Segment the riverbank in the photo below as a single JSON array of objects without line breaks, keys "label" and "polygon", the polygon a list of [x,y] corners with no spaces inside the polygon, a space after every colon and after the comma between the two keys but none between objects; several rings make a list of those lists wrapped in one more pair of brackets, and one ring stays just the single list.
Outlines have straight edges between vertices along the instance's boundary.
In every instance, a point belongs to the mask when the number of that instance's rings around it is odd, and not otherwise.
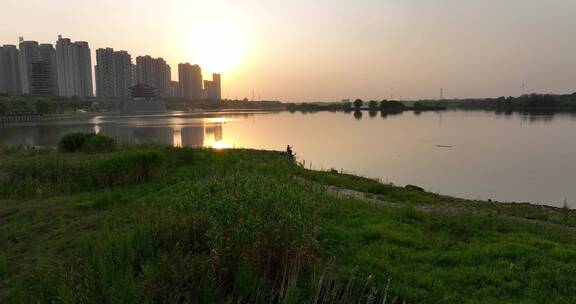
[{"label": "riverbank", "polygon": [[159,147],[126,147],[119,151],[101,154],[61,153],[46,149],[2,148],[0,152],[0,302],[14,303],[41,302],[133,303],[150,302],[266,302],[299,303],[318,302],[351,303],[394,303],[440,303],[568,303],[576,300],[574,269],[576,214],[570,210],[537,206],[464,200],[380,183],[374,180],[340,173],[306,170],[278,152],[247,150],[215,150]]}]

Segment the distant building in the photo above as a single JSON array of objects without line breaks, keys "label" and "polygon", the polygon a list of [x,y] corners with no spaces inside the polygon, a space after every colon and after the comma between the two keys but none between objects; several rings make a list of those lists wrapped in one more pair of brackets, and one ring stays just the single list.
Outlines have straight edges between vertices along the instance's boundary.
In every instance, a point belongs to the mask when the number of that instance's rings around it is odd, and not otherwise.
[{"label": "distant building", "polygon": [[96,61],[97,63],[95,67],[96,89],[96,96],[102,98],[111,98],[115,97],[115,85],[114,62],[114,50],[111,48],[101,48],[96,50]]},{"label": "distant building", "polygon": [[156,96],[156,88],[153,87],[147,84],[138,84],[129,88],[130,92],[130,97],[134,100],[148,100],[146,101],[154,100]]},{"label": "distant building", "polygon": [[36,61],[31,64],[30,77],[30,94],[33,95],[48,96],[52,96],[57,94],[54,78],[54,74],[53,65],[47,62],[43,61]]},{"label": "distant building", "polygon": [[32,63],[38,60],[40,56],[38,42],[34,41],[25,41],[20,37],[19,49],[20,47],[19,60],[20,80],[21,90],[22,94],[31,94],[31,86],[30,79],[32,67]]},{"label": "distant building", "polygon": [[171,92],[170,96],[173,97],[182,97],[182,95],[180,92],[180,86],[179,82],[175,81],[171,81]]},{"label": "distant building", "polygon": [[57,73],[56,66],[56,57],[55,50],[52,44],[39,44],[39,57],[32,62],[30,76],[30,94],[35,95],[48,95],[53,96],[58,95]]},{"label": "distant building", "polygon": [[221,78],[220,74],[213,74],[213,80],[211,81],[205,80],[204,83],[204,88],[205,98],[211,100],[216,101],[220,101],[221,99]]},{"label": "distant building", "polygon": [[83,41],[72,42],[69,38],[63,38],[59,34],[56,46],[56,61],[58,77],[58,83],[59,95],[68,97],[72,96],[89,97],[93,97],[92,73],[92,69],[90,49],[88,43]]},{"label": "distant building", "polygon": [[188,63],[178,65],[179,82],[180,88],[180,94],[185,98],[193,100],[198,100],[202,98],[202,74],[201,69],[199,65],[192,65]]},{"label": "distant building", "polygon": [[0,47],[0,93],[5,93],[13,95],[17,95],[22,93],[20,74],[19,61],[19,56],[20,52],[15,45],[5,45]]},{"label": "distant building", "polygon": [[133,66],[130,54],[125,51],[115,51],[111,48],[101,48],[96,51],[97,64],[95,68],[96,82],[96,96],[104,98],[125,98],[129,96],[129,89],[133,84]]},{"label": "distant building", "polygon": [[132,69],[132,62],[131,55],[127,51],[121,50],[114,53],[115,93],[116,98],[124,98],[129,96],[129,88],[133,86],[133,82],[134,82],[132,78],[133,74]]},{"label": "distant building", "polygon": [[20,47],[18,67],[19,67],[19,80],[20,93],[24,94],[43,95],[58,95],[58,83],[56,61],[56,54],[52,44],[39,44],[35,41],[25,41],[21,36],[19,47]]},{"label": "distant building", "polygon": [[170,87],[171,77],[171,67],[161,58],[153,58],[150,56],[140,56],[136,58],[136,80],[138,84],[145,84],[157,88],[157,97],[170,97],[171,85]]},{"label": "distant building", "polygon": [[155,95],[156,88],[153,87],[147,84],[138,84],[129,88],[130,92],[131,99],[122,101],[122,112],[130,114],[145,113],[162,113],[166,112],[166,106],[163,100],[159,100],[155,99],[156,93]]},{"label": "distant building", "polygon": [[131,66],[132,81],[131,86],[133,86],[137,84],[136,64],[132,63]]}]

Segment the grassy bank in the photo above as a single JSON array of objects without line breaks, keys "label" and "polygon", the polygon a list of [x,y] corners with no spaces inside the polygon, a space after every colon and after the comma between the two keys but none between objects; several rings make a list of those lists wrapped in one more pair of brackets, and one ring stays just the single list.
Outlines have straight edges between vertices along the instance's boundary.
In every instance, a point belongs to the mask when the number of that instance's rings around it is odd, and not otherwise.
[{"label": "grassy bank", "polygon": [[[0,303],[13,303],[384,303],[573,303],[576,299],[576,238],[573,227],[576,216],[570,211],[520,205],[499,205],[487,202],[473,202],[382,184],[373,180],[343,174],[305,170],[278,152],[242,150],[221,151],[159,147],[128,147],[112,153],[61,153],[51,150],[0,148]],[[335,187],[363,193],[368,199],[336,196],[329,190]]]}]

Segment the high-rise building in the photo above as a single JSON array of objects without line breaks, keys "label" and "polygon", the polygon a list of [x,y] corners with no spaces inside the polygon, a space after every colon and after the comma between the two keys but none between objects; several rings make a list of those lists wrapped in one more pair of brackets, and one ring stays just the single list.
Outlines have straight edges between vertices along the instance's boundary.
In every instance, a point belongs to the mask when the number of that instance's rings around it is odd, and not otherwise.
[{"label": "high-rise building", "polygon": [[81,41],[73,42],[67,38],[63,38],[59,34],[56,46],[56,61],[57,67],[59,95],[68,97],[72,96],[89,97],[93,97],[91,56],[89,46],[87,42]]},{"label": "high-rise building", "polygon": [[132,63],[130,54],[125,51],[115,51],[111,48],[104,49],[98,49],[96,52],[97,64],[95,68],[96,80],[96,94],[98,97],[109,98],[125,98],[129,96],[129,89],[133,83]]},{"label": "high-rise building", "polygon": [[19,47],[20,47],[19,58],[19,70],[21,93],[25,94],[42,95],[58,95],[58,84],[56,64],[56,54],[52,44],[39,44],[35,41],[25,41],[21,36]]},{"label": "high-rise building", "polygon": [[40,44],[38,47],[38,58],[32,61],[30,72],[30,94],[35,95],[57,95],[58,93],[56,62],[56,57],[54,48],[52,44]]},{"label": "high-rise building", "polygon": [[201,69],[199,65],[192,65],[188,63],[179,64],[178,69],[180,90],[180,94],[185,98],[193,100],[197,100],[202,98],[202,74]]},{"label": "high-rise building", "polygon": [[205,80],[204,83],[204,93],[206,98],[210,100],[216,101],[220,101],[221,99],[221,75],[217,73],[213,74],[213,80],[211,81]]},{"label": "high-rise building", "polygon": [[95,67],[96,89],[96,96],[102,98],[110,98],[114,97],[115,91],[115,85],[114,62],[114,50],[111,48],[101,48],[96,50],[96,61],[97,63]]},{"label": "high-rise building", "polygon": [[171,97],[182,97],[181,93],[180,92],[180,87],[179,82],[175,81],[171,81]]},{"label": "high-rise building", "polygon": [[213,99],[219,101],[222,99],[221,96],[221,74],[215,73],[213,75],[213,81],[215,88],[214,87],[215,92],[214,96],[215,98]]},{"label": "high-rise building", "polygon": [[131,66],[132,83],[131,86],[133,86],[137,84],[137,75],[136,64],[132,63]]},{"label": "high-rise building", "polygon": [[114,52],[114,56],[115,90],[115,96],[118,98],[125,98],[129,96],[129,89],[133,83],[132,61],[131,56],[127,51],[122,50]]},{"label": "high-rise building", "polygon": [[161,58],[153,58],[150,56],[140,56],[136,58],[136,76],[138,84],[145,84],[153,87],[157,89],[157,96],[162,97],[170,97],[171,88],[170,84],[171,80],[171,67]]},{"label": "high-rise building", "polygon": [[79,78],[80,90],[80,96],[85,97],[93,97],[94,93],[93,90],[92,69],[91,56],[91,52],[89,47],[88,42],[78,41],[74,43],[77,49],[78,54],[79,68],[79,72],[80,80]]},{"label": "high-rise building", "polygon": [[53,66],[49,63],[45,61],[36,61],[31,63],[30,78],[30,95],[39,95],[43,96],[52,95],[56,95],[56,87],[54,81],[54,75]]},{"label": "high-rise building", "polygon": [[21,94],[22,92],[20,75],[19,62],[19,51],[15,45],[5,45],[0,47],[0,93],[5,93],[13,95]]},{"label": "high-rise building", "polygon": [[39,47],[38,42],[34,41],[24,41],[21,36],[19,46],[20,50],[19,63],[21,91],[24,94],[31,94],[31,86],[30,79],[32,67],[32,63],[38,60],[40,56]]}]

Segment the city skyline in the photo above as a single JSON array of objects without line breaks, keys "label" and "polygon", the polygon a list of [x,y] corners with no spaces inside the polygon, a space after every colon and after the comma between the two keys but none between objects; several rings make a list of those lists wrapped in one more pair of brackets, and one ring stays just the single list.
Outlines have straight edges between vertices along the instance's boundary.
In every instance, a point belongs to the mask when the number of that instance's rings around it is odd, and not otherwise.
[{"label": "city skyline", "polygon": [[[5,0],[2,7],[9,13],[0,22],[0,42],[14,44],[19,35],[39,41],[52,41],[55,33],[90,41],[93,50],[105,47],[126,50],[134,57],[147,54],[165,59],[172,67],[172,79],[176,79],[178,63],[187,62],[202,65],[206,73],[223,72],[223,98],[250,98],[253,89],[264,99],[291,101],[332,101],[347,98],[380,99],[401,96],[405,99],[437,98],[440,87],[445,89],[445,98],[516,96],[521,94],[524,82],[526,92],[555,93],[571,93],[575,87],[576,47],[571,31],[576,25],[571,13],[576,10],[576,3],[561,0],[539,1],[535,0],[479,1],[468,3],[452,0],[407,1],[395,0],[378,1],[365,0],[362,5],[355,5],[348,1],[293,1],[280,6],[275,3],[250,0],[240,3],[229,1],[213,1],[209,2],[168,0],[159,5],[154,1],[84,1],[51,3],[32,0]],[[212,71],[217,55],[222,55],[219,61],[228,61],[228,71]],[[219,54],[209,52],[219,48],[239,51]],[[24,18],[33,18],[38,21],[30,24],[17,22]],[[225,39],[217,39],[217,34],[222,34]]]},{"label": "city skyline", "polygon": [[92,54],[88,41],[74,41],[59,34],[55,46],[50,43],[40,43],[35,40],[27,40],[19,36],[19,45],[0,44],[0,93],[31,95],[61,96],[68,97],[129,98],[131,86],[147,85],[153,88],[158,98],[179,97],[195,100],[207,99],[217,101],[221,100],[221,73],[213,73],[212,80],[203,80],[201,66],[188,63],[179,63],[177,81],[172,81],[172,68],[162,57],[155,58],[149,55],[137,56],[133,63],[131,54],[124,50],[117,51],[109,47],[95,49],[95,63],[92,67]]}]

